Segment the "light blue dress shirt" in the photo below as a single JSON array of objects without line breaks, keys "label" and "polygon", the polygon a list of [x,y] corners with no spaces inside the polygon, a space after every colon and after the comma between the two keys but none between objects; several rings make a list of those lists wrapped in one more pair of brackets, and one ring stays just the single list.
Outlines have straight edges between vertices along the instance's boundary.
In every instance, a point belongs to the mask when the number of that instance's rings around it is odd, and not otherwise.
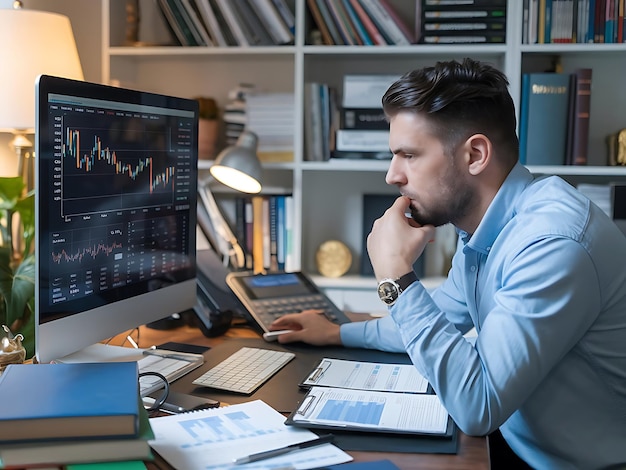
[{"label": "light blue dress shirt", "polygon": [[[381,319],[342,325],[341,336],[344,346],[376,348],[391,351],[407,351],[419,372],[426,377],[461,430],[471,435],[485,435],[499,428],[511,448],[532,467],[540,469],[591,469],[626,462],[626,238],[601,210],[559,177],[535,178],[520,164],[514,167],[491,204],[473,236],[462,231],[448,278],[431,296],[420,282],[413,283],[390,309],[390,315]],[[478,334],[474,347],[462,335],[475,326]]]}]

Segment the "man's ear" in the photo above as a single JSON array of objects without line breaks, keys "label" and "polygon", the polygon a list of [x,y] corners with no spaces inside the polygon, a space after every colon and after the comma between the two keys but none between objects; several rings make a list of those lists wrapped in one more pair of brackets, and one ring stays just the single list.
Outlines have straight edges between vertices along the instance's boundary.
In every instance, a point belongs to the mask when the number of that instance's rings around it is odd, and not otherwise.
[{"label": "man's ear", "polygon": [[475,176],[485,171],[491,160],[493,155],[493,149],[492,144],[488,137],[483,134],[474,134],[467,139],[465,145],[468,170],[470,174]]}]

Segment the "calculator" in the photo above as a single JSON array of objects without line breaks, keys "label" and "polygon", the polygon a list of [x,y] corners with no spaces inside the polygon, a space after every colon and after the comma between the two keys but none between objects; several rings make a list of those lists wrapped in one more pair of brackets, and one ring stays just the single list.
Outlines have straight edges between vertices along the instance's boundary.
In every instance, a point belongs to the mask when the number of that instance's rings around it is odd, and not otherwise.
[{"label": "calculator", "polygon": [[310,309],[318,309],[323,311],[325,316],[331,321],[337,324],[347,323],[351,321],[314,283],[308,276],[301,272],[287,272],[280,271],[264,274],[255,274],[251,272],[230,272],[226,277],[227,284],[245,307],[259,328],[264,332],[270,331],[270,325],[276,319],[286,314],[299,312]]}]

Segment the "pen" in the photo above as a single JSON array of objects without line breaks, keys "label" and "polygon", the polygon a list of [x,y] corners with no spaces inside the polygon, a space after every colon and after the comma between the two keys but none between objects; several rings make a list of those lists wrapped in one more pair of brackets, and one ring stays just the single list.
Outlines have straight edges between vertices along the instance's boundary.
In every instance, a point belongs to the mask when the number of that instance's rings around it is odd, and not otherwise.
[{"label": "pen", "polygon": [[245,457],[238,458],[234,460],[234,464],[243,464],[253,462],[278,456],[294,451],[309,448],[331,442],[334,437],[331,433],[326,435],[323,435],[316,439],[286,446],[281,448],[261,452],[249,455]]},{"label": "pen", "polygon": [[145,355],[151,355],[159,357],[186,361],[193,362],[197,359],[197,355],[189,355],[182,353],[168,353],[166,352],[162,353],[155,350],[144,350],[143,353]]}]

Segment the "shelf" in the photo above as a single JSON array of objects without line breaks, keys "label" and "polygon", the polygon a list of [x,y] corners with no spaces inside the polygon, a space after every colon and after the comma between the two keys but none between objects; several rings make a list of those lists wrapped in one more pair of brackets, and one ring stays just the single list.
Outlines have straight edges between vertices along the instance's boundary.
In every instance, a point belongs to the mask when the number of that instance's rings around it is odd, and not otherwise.
[{"label": "shelf", "polygon": [[114,46],[109,48],[109,55],[112,57],[130,56],[138,58],[147,57],[161,57],[194,56],[231,55],[235,56],[250,55],[266,55],[270,54],[283,55],[293,55],[295,51],[295,46],[248,47],[215,47],[197,46],[193,47],[171,46],[142,46],[132,47],[122,46],[120,47]]},{"label": "shelf", "polygon": [[536,165],[527,167],[533,174],[551,174],[560,175],[583,176],[604,176],[608,177],[617,176],[626,176],[626,166],[577,166],[573,165],[557,166],[543,166]]}]

